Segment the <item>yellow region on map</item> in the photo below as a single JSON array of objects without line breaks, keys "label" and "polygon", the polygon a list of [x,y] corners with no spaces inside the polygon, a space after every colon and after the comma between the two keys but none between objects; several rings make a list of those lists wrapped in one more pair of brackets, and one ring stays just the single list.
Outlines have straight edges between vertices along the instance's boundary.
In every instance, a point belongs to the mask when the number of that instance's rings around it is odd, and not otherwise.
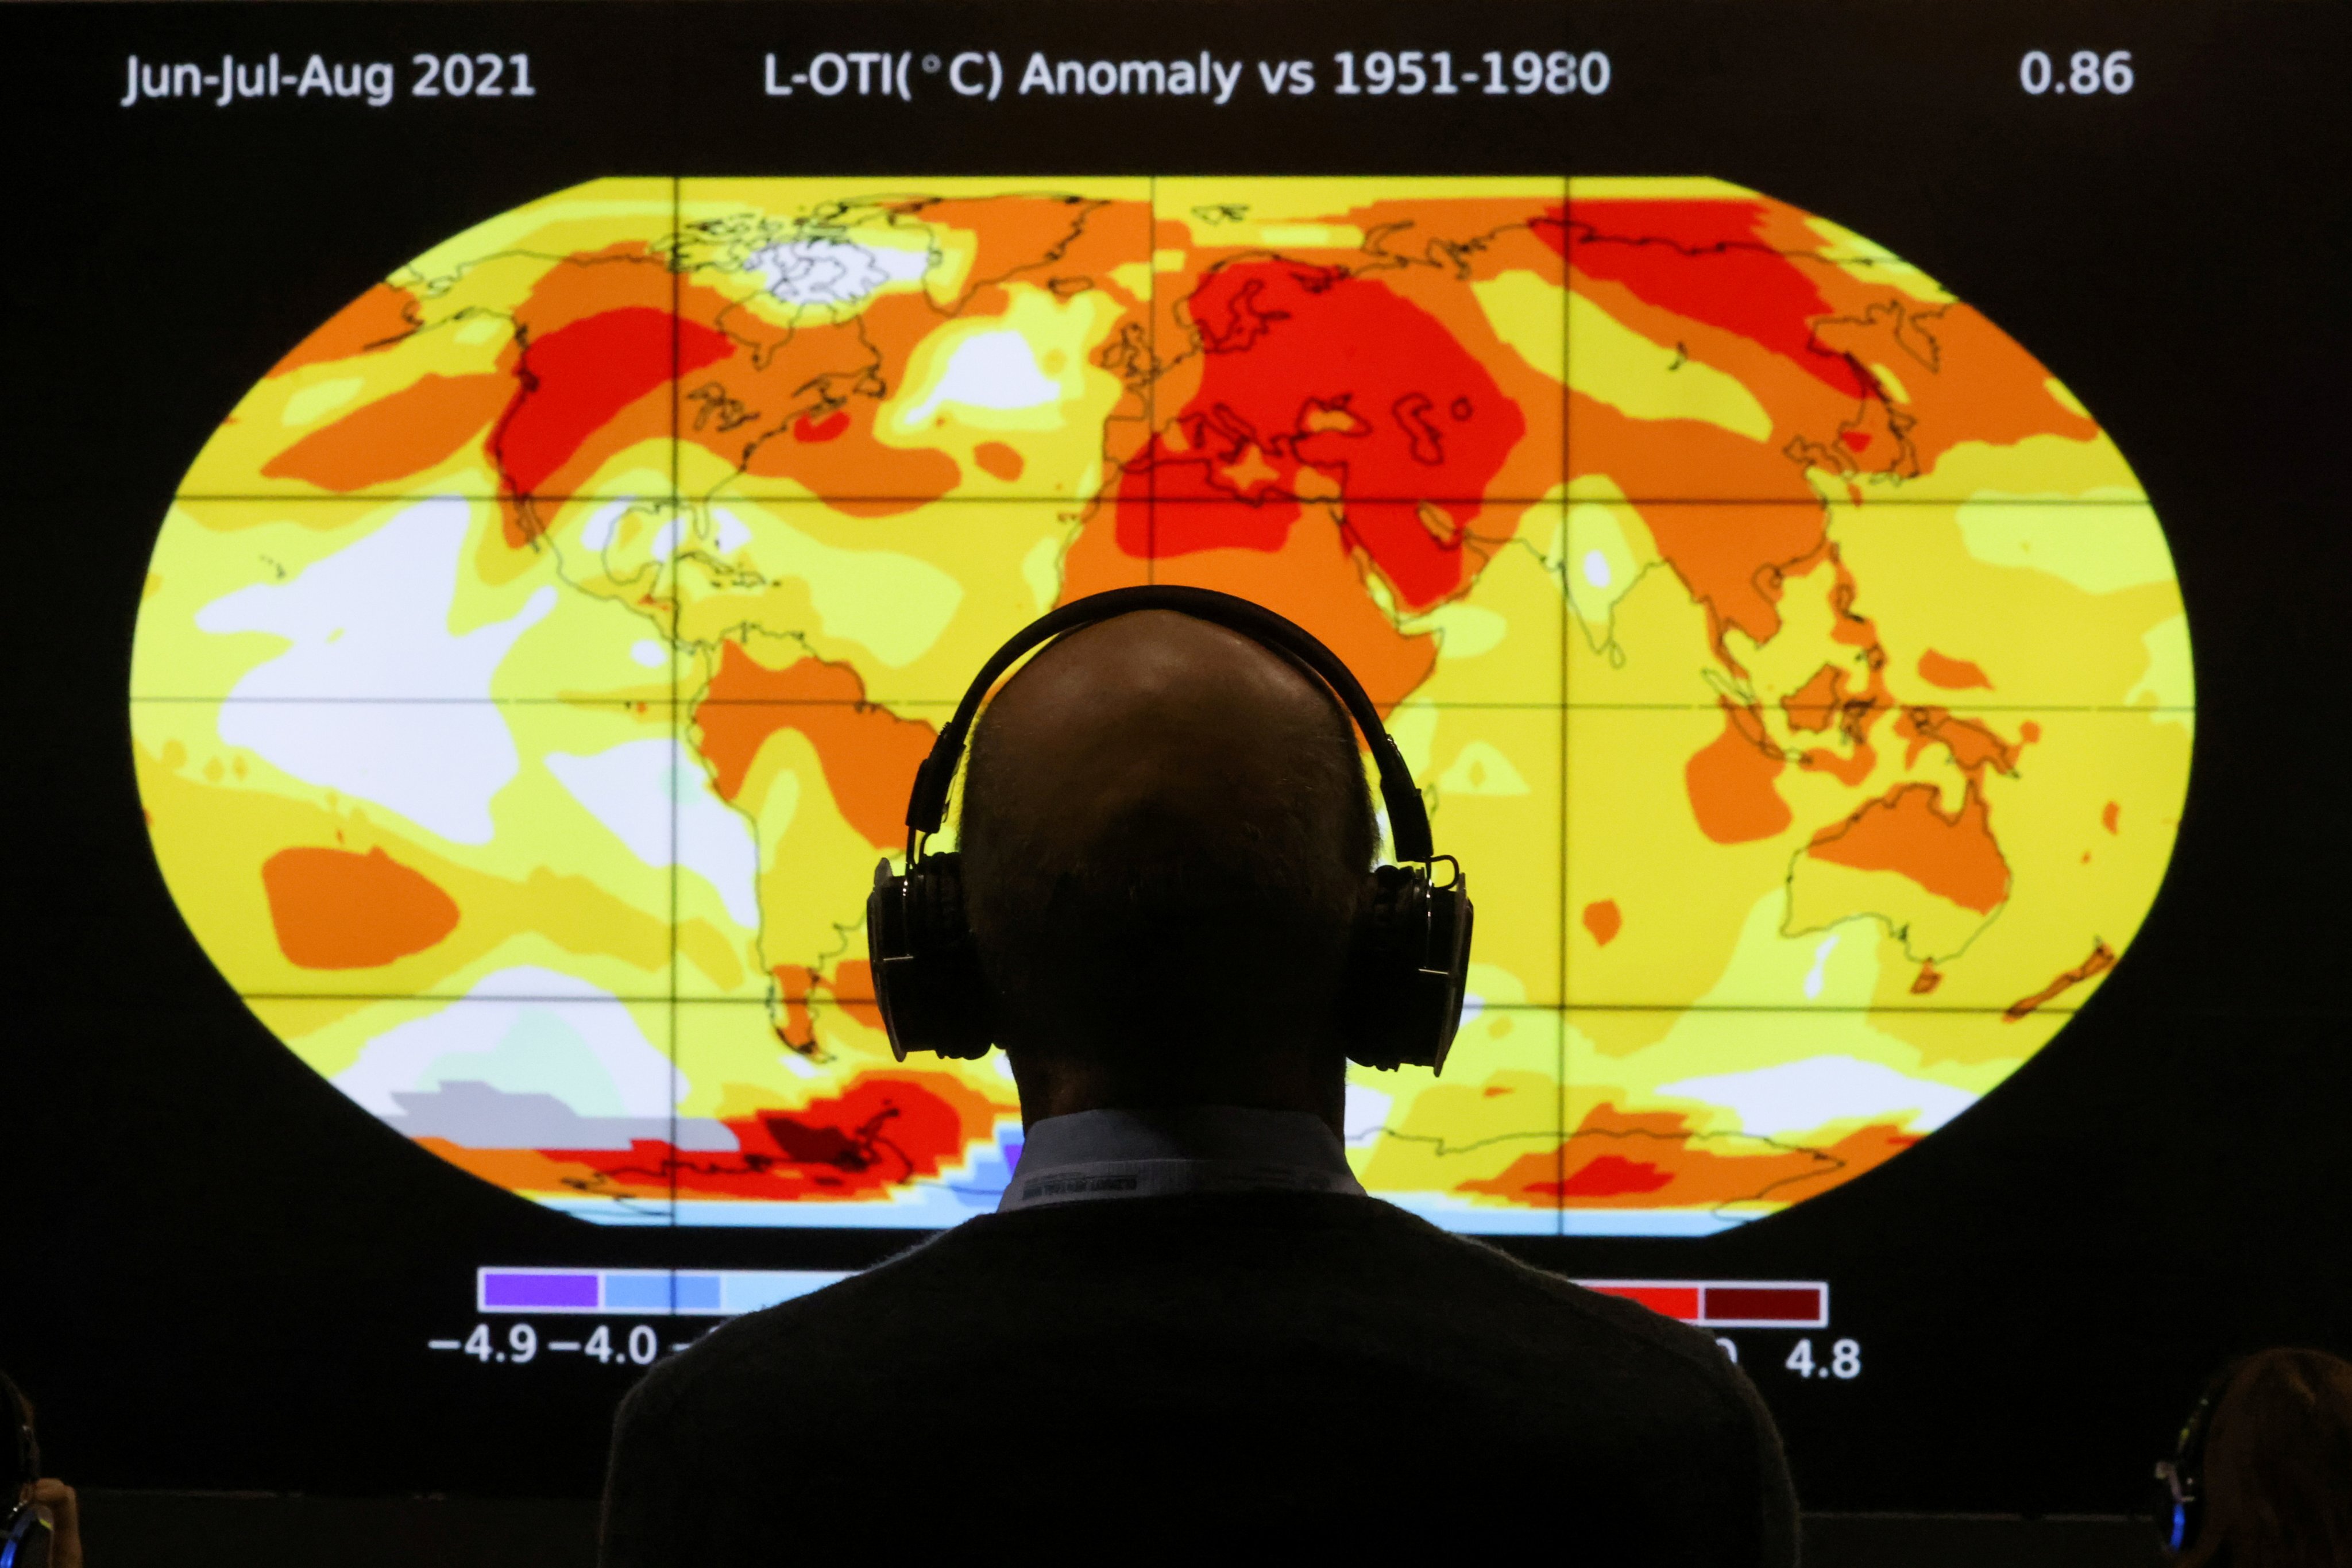
[{"label": "yellow region on map", "polygon": [[1917,269],[1828,219],[1713,179],[658,180],[599,180],[484,221],[377,283],[269,369],[196,458],[160,531],[138,623],[130,706],[138,778],[161,868],[191,930],[264,1025],[352,1099],[439,1157],[520,1194],[599,1222],[938,1226],[992,1206],[1021,1147],[1014,1089],[1001,1059],[893,1061],[873,1002],[862,906],[877,858],[899,854],[912,773],[971,673],[1012,633],[1059,602],[1147,581],[1219,587],[1295,618],[1346,658],[1383,711],[1481,908],[1465,1026],[1444,1073],[1355,1071],[1345,1138],[1368,1189],[1461,1230],[1698,1235],[1778,1211],[1871,1170],[1966,1110],[2059,1032],[2126,952],[2162,882],[2187,786],[2195,712],[2189,633],[2165,536],[2125,460],[2081,403],[2023,347]]}]

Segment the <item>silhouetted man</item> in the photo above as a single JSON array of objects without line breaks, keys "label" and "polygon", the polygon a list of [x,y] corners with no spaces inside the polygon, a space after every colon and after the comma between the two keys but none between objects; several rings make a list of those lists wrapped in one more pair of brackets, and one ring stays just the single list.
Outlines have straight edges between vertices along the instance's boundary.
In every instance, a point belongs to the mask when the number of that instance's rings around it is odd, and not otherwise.
[{"label": "silhouetted man", "polygon": [[1187,1542],[1247,1556],[1278,1540],[1336,1556],[1433,1530],[1475,1555],[1509,1541],[1591,1563],[1751,1565],[1794,1562],[1794,1503],[1774,1429],[1751,1388],[1708,1337],[1621,1300],[1600,1297],[1365,1195],[1342,1156],[1345,1040],[1338,1025],[1356,902],[1376,849],[1375,820],[1348,718],[1317,679],[1238,633],[1162,610],[1106,620],[1050,645],[1000,691],[975,734],[960,831],[966,906],[1028,1133],[1001,1208],[828,1289],[730,1323],[646,1378],[619,1415],[603,1530],[608,1568],[782,1562],[836,1548],[887,1561],[930,1545],[1106,1563],[1160,1555]]}]

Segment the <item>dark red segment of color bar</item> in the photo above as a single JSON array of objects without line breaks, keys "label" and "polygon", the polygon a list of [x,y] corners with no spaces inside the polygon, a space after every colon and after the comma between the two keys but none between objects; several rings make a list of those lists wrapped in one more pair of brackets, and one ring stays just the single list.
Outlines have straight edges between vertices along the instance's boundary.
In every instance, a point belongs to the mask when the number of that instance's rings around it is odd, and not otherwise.
[{"label": "dark red segment of color bar", "polygon": [[1733,1322],[1739,1321],[1814,1323],[1823,1317],[1822,1293],[1817,1287],[1771,1287],[1706,1286],[1703,1320],[1707,1322]]}]

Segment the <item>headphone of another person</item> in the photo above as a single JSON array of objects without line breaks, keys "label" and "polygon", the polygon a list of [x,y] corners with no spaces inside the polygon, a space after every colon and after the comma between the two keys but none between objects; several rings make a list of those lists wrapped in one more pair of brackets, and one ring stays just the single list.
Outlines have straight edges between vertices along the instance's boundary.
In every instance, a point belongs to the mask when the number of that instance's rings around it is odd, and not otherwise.
[{"label": "headphone of another person", "polygon": [[5,1418],[10,1430],[12,1454],[11,1488],[5,1499],[0,1499],[0,1568],[42,1568],[49,1560],[49,1523],[26,1498],[31,1485],[41,1475],[41,1459],[30,1405],[11,1379],[0,1373],[0,1402],[5,1402]]}]

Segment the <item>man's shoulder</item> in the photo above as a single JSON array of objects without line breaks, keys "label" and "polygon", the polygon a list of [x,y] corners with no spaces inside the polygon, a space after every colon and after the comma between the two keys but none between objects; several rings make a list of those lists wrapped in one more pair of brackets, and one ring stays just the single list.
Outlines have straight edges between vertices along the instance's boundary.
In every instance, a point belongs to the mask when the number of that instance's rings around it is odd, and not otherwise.
[{"label": "man's shoulder", "polygon": [[[1289,1510],[1299,1485],[1365,1506],[1401,1506],[1386,1471],[1362,1463],[1367,1434],[1412,1434],[1423,1514],[1475,1489],[1542,1488],[1589,1500],[1593,1541],[1639,1542],[1641,1561],[1713,1565],[1785,1563],[1792,1515],[1776,1436],[1751,1389],[1707,1336],[1371,1199],[1336,1194],[1255,1194],[1140,1198],[979,1217],[827,1289],[727,1323],[653,1371],[630,1397],[618,1426],[607,1539],[617,1563],[680,1561],[627,1543],[671,1537],[683,1517],[713,1540],[762,1529],[755,1512],[729,1500],[761,1495],[782,1465],[831,1495],[887,1506],[865,1451],[810,1439],[886,1411],[893,1430],[940,1436],[1006,1422],[1054,1452],[1054,1463],[999,1479],[1065,1510],[1086,1499],[1126,1510],[1203,1506]],[[642,1500],[670,1489],[688,1500],[649,1515]],[[719,1550],[689,1560],[734,1561]]]},{"label": "man's shoulder", "polygon": [[1519,1349],[1534,1359],[1584,1370],[1605,1365],[1617,1376],[1639,1379],[1653,1392],[1677,1385],[1742,1426],[1748,1423],[1748,1394],[1739,1374],[1712,1336],[1620,1297],[1601,1294],[1484,1241],[1450,1231],[1383,1201],[1356,1198],[1353,1218],[1401,1268],[1410,1268],[1420,1289],[1457,1318],[1462,1337]]},{"label": "man's shoulder", "polygon": [[909,1287],[920,1279],[931,1288],[954,1291],[953,1278],[963,1270],[929,1267],[942,1260],[933,1255],[940,1241],[959,1233],[948,1232],[817,1290],[721,1322],[683,1351],[658,1363],[640,1381],[628,1402],[634,1412],[648,1417],[682,1403],[692,1404],[707,1394],[741,1387],[765,1372],[815,1354],[822,1340],[846,1331],[865,1334],[886,1331],[909,1312]]},{"label": "man's shoulder", "polygon": [[1189,1194],[982,1215],[828,1288],[727,1323],[653,1375],[663,1394],[677,1398],[694,1386],[729,1387],[871,1352],[1012,1337],[1040,1311],[1080,1309],[1109,1330],[1119,1317],[1183,1319],[1207,1333],[1211,1310],[1244,1333],[1263,1333],[1267,1317],[1309,1313],[1320,1331],[1375,1330],[1384,1321],[1433,1344],[1460,1340],[1521,1361],[1643,1373],[1737,1401],[1736,1379],[1710,1338],[1622,1299],[1602,1296],[1484,1243],[1446,1231],[1382,1201],[1336,1194]]}]

